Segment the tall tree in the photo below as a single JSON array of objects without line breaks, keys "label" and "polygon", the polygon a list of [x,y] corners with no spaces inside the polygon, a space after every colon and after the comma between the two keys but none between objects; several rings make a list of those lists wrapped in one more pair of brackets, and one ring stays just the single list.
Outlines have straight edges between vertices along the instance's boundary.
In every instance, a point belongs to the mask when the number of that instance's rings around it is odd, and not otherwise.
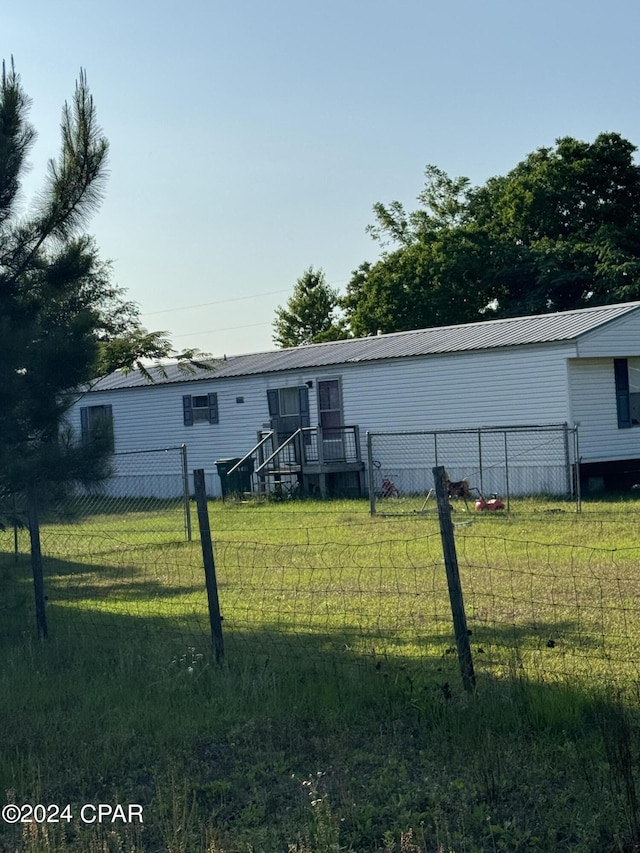
[{"label": "tall tree", "polygon": [[421,207],[408,213],[399,202],[374,205],[375,222],[368,230],[384,249],[378,263],[362,265],[353,275],[342,304],[352,333],[363,334],[473,321],[492,316],[509,316],[573,309],[640,298],[640,169],[633,160],[635,146],[616,133],[605,133],[589,144],[569,137],[559,139],[553,148],[542,148],[529,155],[506,175],[492,178],[481,187],[471,188],[466,178],[452,179],[436,167],[427,167],[425,187],[418,197]]},{"label": "tall tree", "polygon": [[488,235],[495,249],[492,272],[496,280],[496,298],[501,316],[571,309],[634,299],[640,297],[640,169],[634,162],[635,145],[615,133],[603,133],[590,144],[568,137],[559,139],[554,148],[541,148],[529,155],[504,177],[492,178],[482,187],[470,193],[468,214]]},{"label": "tall tree", "polygon": [[353,274],[341,303],[347,316],[350,330],[355,336],[360,336],[468,322],[478,319],[482,310],[489,300],[485,273],[488,251],[487,242],[482,234],[469,229],[447,229],[386,254],[375,264],[362,264]]},{"label": "tall tree", "polygon": [[95,109],[84,71],[80,74],[71,103],[64,106],[61,125],[61,149],[58,158],[50,161],[45,185],[29,212],[22,211],[20,204],[21,183],[36,134],[28,120],[29,102],[12,61],[8,68],[3,62],[0,84],[0,338],[4,347],[0,367],[0,498],[40,483],[61,483],[69,480],[99,478],[105,474],[109,442],[103,435],[90,445],[82,444],[64,427],[65,413],[82,388],[94,378],[117,367],[131,367],[148,358],[160,358],[173,353],[164,333],[149,333],[140,326],[138,310],[110,280],[110,266],[100,259],[94,240],[84,232],[84,226],[101,201],[105,185],[108,143],[97,122]]},{"label": "tall tree", "polygon": [[339,298],[338,291],[327,284],[325,275],[322,269],[314,270],[311,265],[297,281],[286,308],[279,306],[276,311],[276,317],[273,324],[274,332],[273,339],[275,344],[281,348],[295,347],[300,345],[338,339],[346,336],[346,332],[336,315]]},{"label": "tall tree", "polygon": [[374,205],[375,222],[366,229],[382,248],[382,255],[376,264],[365,263],[354,272],[341,302],[350,331],[357,336],[474,321],[490,300],[485,273],[489,248],[485,235],[467,218],[469,182],[465,177],[451,178],[435,166],[426,166],[424,187],[417,199],[423,206],[409,213],[399,201]]}]

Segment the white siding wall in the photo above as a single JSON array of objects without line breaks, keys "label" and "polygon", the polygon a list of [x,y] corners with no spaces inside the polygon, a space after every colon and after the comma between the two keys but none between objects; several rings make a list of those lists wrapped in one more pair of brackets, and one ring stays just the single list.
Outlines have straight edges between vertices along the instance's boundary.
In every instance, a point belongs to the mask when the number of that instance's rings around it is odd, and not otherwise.
[{"label": "white siding wall", "polygon": [[[527,347],[392,361],[371,365],[345,366],[342,373],[346,423],[360,424],[363,449],[366,432],[458,429],[482,427],[565,423],[570,417],[567,382],[566,359],[575,351],[569,344],[543,347]],[[420,436],[373,438],[374,457],[381,466],[375,474],[389,477],[403,494],[424,493],[432,486],[433,439]],[[565,454],[560,432],[540,438],[529,435],[521,440],[523,448],[516,448],[519,439],[510,438],[511,492],[526,491],[525,480],[535,478],[537,491],[561,492],[566,488]],[[452,479],[470,478],[475,485],[479,485],[478,438],[474,435],[441,436],[438,440],[438,464],[444,464]],[[484,489],[504,494],[504,438],[502,434],[492,439],[486,435],[483,439]],[[531,444],[541,447],[536,458],[531,458]],[[518,465],[522,468],[523,484],[517,484]],[[494,483],[486,472],[491,469],[498,478]]]},{"label": "white siding wall", "polygon": [[[215,463],[217,459],[244,455],[255,445],[257,432],[269,419],[266,391],[267,387],[301,386],[310,376],[297,373],[270,377],[257,376],[148,386],[114,391],[95,392],[85,395],[70,413],[70,421],[76,432],[80,435],[80,407],[94,405],[112,405],[115,449],[116,453],[165,448],[187,444],[189,472],[196,468],[205,468],[207,487],[211,494],[220,494],[220,484]],[[219,424],[197,423],[187,428],[183,422],[183,394],[203,395],[212,392],[217,393],[219,418]],[[310,395],[311,423],[317,421],[317,410],[314,392]],[[244,397],[244,403],[236,403],[236,397]]]},{"label": "white siding wall", "polygon": [[360,424],[363,435],[365,431],[447,429],[500,425],[563,423],[569,419],[569,403],[567,396],[566,359],[576,351],[571,345],[524,347],[480,352],[464,353],[345,366],[342,371],[345,424]]},{"label": "white siding wall", "polygon": [[578,342],[577,356],[584,358],[602,356],[615,357],[627,357],[640,355],[640,310],[636,310],[629,315],[618,319],[581,337]]},{"label": "white siding wall", "polygon": [[640,458],[640,427],[619,429],[617,423],[616,403],[613,358],[583,358],[569,361],[570,368],[572,395],[572,410],[575,423],[579,425],[580,455],[584,463]]}]

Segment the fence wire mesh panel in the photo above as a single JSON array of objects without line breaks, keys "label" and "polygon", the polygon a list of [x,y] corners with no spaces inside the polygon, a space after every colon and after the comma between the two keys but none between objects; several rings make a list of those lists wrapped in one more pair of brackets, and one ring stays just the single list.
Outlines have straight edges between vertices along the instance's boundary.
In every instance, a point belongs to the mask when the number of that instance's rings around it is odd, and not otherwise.
[{"label": "fence wire mesh panel", "polygon": [[217,541],[216,559],[221,587],[221,605],[224,617],[225,642],[230,653],[250,653],[255,656],[286,660],[297,657],[315,661],[364,660],[379,656],[392,656],[414,661],[442,657],[451,622],[446,610],[436,604],[446,599],[446,579],[442,570],[439,534],[435,533],[409,541],[398,539],[354,544],[340,541],[270,544],[259,542]]},{"label": "fence wire mesh panel", "polygon": [[451,482],[465,482],[469,490],[463,509],[473,509],[476,501],[496,497],[501,499],[509,510],[531,498],[543,496],[563,502],[573,502],[578,510],[580,503],[577,440],[577,430],[566,425],[552,425],[432,431],[367,433],[368,479],[372,513],[408,513],[434,511],[432,468],[443,465]]},{"label": "fence wire mesh panel", "polygon": [[[307,513],[272,524],[261,542],[254,537],[255,514],[244,517],[246,527],[215,537],[214,547],[227,660],[286,666],[294,661],[333,664],[395,661],[405,666],[418,666],[440,678],[457,678],[456,649],[437,517],[336,521],[329,526],[311,523]],[[476,677],[502,678],[517,674],[540,682],[578,678],[597,687],[606,681],[623,689],[637,686],[640,675],[640,547],[602,548],[584,544],[558,544],[558,538],[581,540],[611,537],[607,524],[569,513],[563,516],[541,516],[539,539],[495,534],[501,520],[495,517],[455,525],[456,546]],[[111,530],[98,533],[89,525],[44,522],[41,532],[50,639],[68,637],[89,644],[116,643],[127,653],[148,643],[165,648],[168,664],[188,670],[197,656],[211,657],[211,639],[200,543],[181,540],[159,542],[116,519]],[[16,556],[12,529],[0,532],[0,636],[5,639],[34,636],[33,582],[26,545]],[[213,531],[221,523],[214,510]]]},{"label": "fence wire mesh panel", "polygon": [[[457,668],[450,604],[439,533],[362,543],[273,544],[221,541],[216,546],[226,647],[230,655],[248,653],[251,658],[283,660],[389,659],[429,667],[436,673]],[[640,584],[635,573],[640,547],[619,551],[573,545],[563,546],[457,533],[460,570],[476,673],[501,678],[516,674],[542,681],[577,678],[595,682],[609,681],[620,686],[635,684],[640,673]]]},{"label": "fence wire mesh panel", "polygon": [[476,668],[498,674],[514,674],[545,681],[575,677],[596,687],[609,682],[621,689],[636,690],[640,673],[640,584],[636,569],[640,555],[640,548],[609,549],[473,535],[462,532],[456,538],[467,616]]},{"label": "fence wire mesh panel", "polygon": [[111,460],[111,477],[90,487],[76,487],[72,495],[59,502],[45,508],[45,514],[53,519],[81,522],[85,525],[92,525],[95,530],[111,527],[118,517],[126,529],[131,528],[140,533],[147,531],[161,537],[171,536],[177,532],[188,539],[191,534],[191,514],[186,447],[182,446],[112,454]]},{"label": "fence wire mesh panel", "polygon": [[[97,532],[93,522],[43,523],[40,529],[49,634],[51,638],[71,637],[81,639],[87,643],[111,641],[126,645],[128,641],[159,642],[178,648],[206,646],[208,626],[207,602],[198,543],[188,542],[177,535],[137,527],[139,515],[133,512],[124,526],[121,515],[110,519],[110,529]],[[15,552],[13,530],[0,531],[0,635],[6,638],[33,635],[35,622],[33,585],[27,531],[19,530],[19,549]]]}]

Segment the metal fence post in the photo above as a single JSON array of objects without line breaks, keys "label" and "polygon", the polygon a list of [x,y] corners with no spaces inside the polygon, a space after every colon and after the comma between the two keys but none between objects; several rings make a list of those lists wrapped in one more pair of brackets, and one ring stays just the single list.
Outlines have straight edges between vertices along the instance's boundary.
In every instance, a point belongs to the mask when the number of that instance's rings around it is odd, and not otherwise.
[{"label": "metal fence post", "polygon": [[580,469],[579,440],[579,428],[577,424],[574,428],[574,444],[575,466],[576,499],[576,509],[579,514],[581,511],[581,492]]},{"label": "metal fence post", "polygon": [[506,430],[503,432],[504,440],[504,449],[505,471],[506,504],[507,512],[508,514],[510,511],[510,498],[509,475],[508,443],[508,434]]},{"label": "metal fence post", "polygon": [[366,432],[367,444],[368,483],[370,510],[370,514],[375,515],[376,511],[374,473],[372,441],[372,434],[368,431]]},{"label": "metal fence post", "polygon": [[571,469],[569,444],[568,431],[568,424],[566,421],[563,425],[563,442],[565,461],[565,484],[567,496],[571,496],[573,491]]},{"label": "metal fence post", "polygon": [[224,656],[224,644],[216,575],[208,512],[204,469],[196,469],[193,473],[202,551],[208,600],[211,631],[216,662],[220,663]]},{"label": "metal fence post", "polygon": [[470,646],[456,551],[451,513],[451,509],[448,498],[446,482],[446,474],[443,466],[432,468],[434,479],[443,551],[459,662],[464,689],[470,692],[475,689],[475,676]]},{"label": "metal fence post", "polygon": [[182,466],[183,491],[185,526],[187,541],[192,542],[192,527],[191,522],[190,497],[188,467],[187,448],[186,444],[180,446]]}]

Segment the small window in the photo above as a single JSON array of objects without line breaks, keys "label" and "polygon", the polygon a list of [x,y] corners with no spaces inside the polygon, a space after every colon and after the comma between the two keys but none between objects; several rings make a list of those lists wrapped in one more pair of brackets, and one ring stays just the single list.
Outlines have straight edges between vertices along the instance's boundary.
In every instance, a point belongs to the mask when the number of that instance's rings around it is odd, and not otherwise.
[{"label": "small window", "polygon": [[218,414],[217,393],[210,393],[202,395],[183,395],[183,421],[185,426],[191,426],[195,423],[202,423],[217,424],[219,421]]},{"label": "small window", "polygon": [[113,414],[111,405],[96,405],[80,408],[81,422],[81,438],[83,443],[87,443],[102,440],[106,441],[112,450],[114,445],[113,430]]},{"label": "small window", "polygon": [[283,416],[297,416],[300,411],[300,406],[299,387],[288,387],[279,389],[280,415]]}]

